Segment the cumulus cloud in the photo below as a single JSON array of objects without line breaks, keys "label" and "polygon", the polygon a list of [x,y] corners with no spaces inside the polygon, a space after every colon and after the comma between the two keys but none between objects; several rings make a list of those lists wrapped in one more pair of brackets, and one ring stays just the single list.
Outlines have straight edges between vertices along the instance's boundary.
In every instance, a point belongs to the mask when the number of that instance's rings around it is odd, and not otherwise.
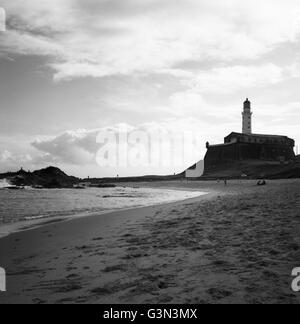
[{"label": "cumulus cloud", "polygon": [[32,163],[33,159],[31,155],[29,154],[21,154],[16,152],[12,152],[8,150],[4,149],[5,150],[0,150],[0,171],[3,172],[19,169],[22,166],[26,166]]},{"label": "cumulus cloud", "polygon": [[[56,137],[50,138],[46,140],[37,140],[32,143],[33,147],[44,154],[45,160],[50,160],[55,161],[60,164],[77,165],[97,165],[97,155],[103,146],[118,153],[118,162],[128,158],[127,155],[130,150],[136,147],[142,145],[149,155],[149,160],[146,164],[151,164],[155,160],[160,159],[160,163],[169,164],[165,167],[170,167],[175,164],[181,169],[187,166],[204,155],[205,147],[205,142],[209,135],[204,126],[205,121],[194,118],[179,119],[171,119],[160,122],[151,122],[134,126],[126,124],[119,124],[108,127],[90,130],[80,130],[68,131]],[[106,136],[110,137],[111,133],[116,142],[106,142]],[[162,155],[168,155],[168,161],[162,161]],[[189,150],[184,148],[184,144],[189,148],[194,148]],[[181,151],[175,155],[177,147]],[[126,154],[120,157],[119,154]]]},{"label": "cumulus cloud", "polygon": [[81,165],[93,163],[94,156],[97,148],[96,141],[97,131],[77,130],[79,131],[68,131],[54,138],[47,140],[37,140],[31,145],[38,150],[52,157],[60,162],[64,162],[70,164],[77,164]]}]

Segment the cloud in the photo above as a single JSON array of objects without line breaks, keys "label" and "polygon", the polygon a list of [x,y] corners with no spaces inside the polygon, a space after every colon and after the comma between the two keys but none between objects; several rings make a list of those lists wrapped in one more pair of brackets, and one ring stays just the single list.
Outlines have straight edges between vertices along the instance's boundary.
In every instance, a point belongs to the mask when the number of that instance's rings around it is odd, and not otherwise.
[{"label": "cloud", "polygon": [[[300,114],[300,102],[292,102],[282,105],[276,104],[268,104],[260,105],[259,109],[256,111],[257,121],[258,124],[267,126],[271,128],[274,127],[281,129],[279,133],[286,133],[286,129],[292,129],[294,126],[299,124]],[[293,136],[298,139],[299,135],[299,131],[295,134],[290,134],[290,136],[294,135]],[[268,120],[268,123],[265,123],[266,120]],[[273,112],[276,111],[276,114]]]},{"label": "cloud", "polygon": [[223,94],[235,92],[240,89],[250,89],[256,87],[270,86],[278,83],[284,80],[285,76],[285,71],[280,67],[273,64],[265,64],[267,65],[256,66],[233,66],[214,68],[208,71],[196,73],[184,82],[186,84],[191,88],[199,91],[203,93],[208,93]]},{"label": "cloud", "polygon": [[11,161],[13,157],[11,152],[7,151],[9,150],[4,150],[4,151],[0,153],[0,159],[1,163],[8,162],[6,161]]},{"label": "cloud", "polygon": [[49,64],[57,81],[88,76],[97,77],[112,75],[146,73],[157,71],[171,71],[174,65],[184,61],[195,61],[212,60],[230,62],[237,60],[254,60],[280,46],[298,41],[300,27],[299,20],[300,4],[298,0],[266,0],[262,2],[257,0],[229,0],[225,1],[197,0],[160,1],[156,0],[89,0],[84,2],[76,0],[57,0],[53,1],[43,0],[13,1],[3,0],[3,6],[8,14],[9,32],[1,36],[0,50],[9,54],[36,55],[50,56]]},{"label": "cloud", "polygon": [[19,169],[22,166],[26,166],[32,163],[33,159],[31,155],[29,154],[22,154],[14,152],[9,151],[5,149],[6,150],[0,150],[0,171],[3,172]]},{"label": "cloud", "polygon": [[[202,130],[211,128],[211,125],[218,125],[226,130],[226,128],[234,127],[238,117],[239,117],[236,113],[236,108],[234,105],[218,104],[212,104],[204,99],[201,93],[195,89],[193,90],[188,90],[174,93],[169,97],[170,105],[169,109],[171,115],[177,118],[182,118],[185,120],[189,119],[193,120],[197,120],[198,128],[201,124]],[[225,110],[228,114],[223,114]],[[207,135],[211,132],[207,131]],[[189,127],[185,128],[189,130]]]},{"label": "cloud", "polygon": [[47,140],[37,140],[32,143],[33,147],[41,152],[47,154],[47,157],[51,157],[58,162],[63,162],[68,164],[72,164],[83,165],[92,163],[94,160],[94,156],[97,148],[96,144],[96,140],[97,131],[76,130],[78,131],[68,131],[54,138]]},{"label": "cloud", "polygon": [[[170,150],[172,157],[169,156],[169,166],[175,165],[177,160],[180,160],[179,164],[182,169],[201,157],[204,153],[205,146],[204,145],[208,135],[203,126],[206,123],[195,118],[174,119],[170,119],[160,122],[151,122],[133,126],[126,124],[119,124],[108,127],[90,130],[81,130],[67,131],[58,136],[47,139],[34,141],[32,145],[38,152],[42,153],[44,159],[39,158],[39,162],[53,161],[59,164],[63,164],[83,166],[90,165],[97,166],[97,154],[101,148],[105,145],[112,150],[116,150],[120,154],[125,151],[128,153],[128,148],[135,148],[134,140],[135,136],[141,139],[148,139],[141,144],[148,153],[152,144],[154,151],[160,150],[149,158],[161,158],[161,154],[168,154],[168,151],[162,152],[160,147],[165,147],[165,150]],[[195,148],[185,152],[183,151],[175,156],[174,151],[176,148],[181,149],[181,144],[186,140],[187,146]],[[117,141],[108,143],[99,141],[99,134],[106,136],[112,134]],[[124,156],[119,157],[120,160],[124,159]]]},{"label": "cloud", "polygon": [[206,110],[207,105],[204,100],[201,94],[191,91],[187,91],[183,92],[178,92],[171,95],[170,100],[170,107],[173,114],[180,116],[195,116],[199,114],[201,111],[201,113]]},{"label": "cloud", "polygon": [[41,36],[37,37],[31,34],[25,33],[21,33],[14,30],[9,30],[4,34],[0,35],[1,45],[0,43],[1,55],[7,54],[5,55],[10,55],[11,53],[19,55],[36,55],[54,57],[59,57],[62,52],[63,48],[58,44],[54,43],[46,37]]},{"label": "cloud", "polygon": [[[33,82],[23,87],[24,98],[8,99],[3,100],[7,117],[2,121],[15,120],[15,110],[21,111],[29,126],[33,124],[37,110],[50,109],[55,116],[59,116],[56,129],[83,127],[88,129],[65,132],[56,136],[48,121],[40,120],[40,128],[44,128],[43,134],[53,134],[51,138],[27,141],[29,156],[28,165],[62,164],[82,167],[88,165],[95,167],[95,155],[100,146],[95,142],[99,129],[89,129],[98,125],[110,125],[125,120],[124,128],[151,131],[167,130],[178,132],[190,129],[198,133],[202,142],[220,143],[227,132],[241,129],[241,94],[247,92],[257,104],[254,108],[255,128],[263,132],[286,132],[297,138],[298,103],[289,106],[289,101],[297,101],[297,83],[299,76],[298,55],[300,23],[300,0],[223,0],[84,0],[2,0],[1,4],[7,11],[8,31],[0,34],[0,57],[9,57],[13,60],[21,56],[43,56],[44,60],[31,60],[38,63],[40,72],[40,62],[44,62],[51,72],[55,81],[59,82],[82,78],[102,78],[102,80],[84,80],[57,86],[42,82],[36,90]],[[0,146],[2,164],[15,161],[22,165],[26,160],[25,144],[11,148],[12,139],[2,140],[4,144]],[[15,65],[19,72],[26,60],[18,60]],[[202,158],[205,151],[204,144],[197,152]],[[10,80],[14,87],[16,76],[11,74]],[[24,125],[19,123],[18,128],[23,130]],[[148,119],[155,122],[144,124]],[[19,77],[18,84],[25,81]],[[35,114],[27,114],[30,109]],[[45,99],[49,103],[44,106]]]}]

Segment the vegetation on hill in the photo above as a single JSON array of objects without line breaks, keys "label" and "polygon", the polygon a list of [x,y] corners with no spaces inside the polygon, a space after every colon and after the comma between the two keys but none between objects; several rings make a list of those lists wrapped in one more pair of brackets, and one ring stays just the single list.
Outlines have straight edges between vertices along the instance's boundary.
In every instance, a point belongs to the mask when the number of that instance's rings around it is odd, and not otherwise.
[{"label": "vegetation on hill", "polygon": [[230,178],[244,178],[257,179],[261,178],[270,179],[285,179],[300,178],[300,156],[297,156],[294,161],[292,161],[286,164],[282,164],[277,162],[273,162],[257,160],[232,161],[222,165],[220,165],[213,170],[204,174],[203,179]]},{"label": "vegetation on hill", "polygon": [[0,175],[0,180],[5,178],[10,181],[13,185],[20,186],[40,186],[46,188],[68,188],[79,182],[79,179],[75,177],[69,176],[62,171],[58,168],[54,167],[50,167],[32,172],[27,172],[22,169],[17,172],[5,173]]}]

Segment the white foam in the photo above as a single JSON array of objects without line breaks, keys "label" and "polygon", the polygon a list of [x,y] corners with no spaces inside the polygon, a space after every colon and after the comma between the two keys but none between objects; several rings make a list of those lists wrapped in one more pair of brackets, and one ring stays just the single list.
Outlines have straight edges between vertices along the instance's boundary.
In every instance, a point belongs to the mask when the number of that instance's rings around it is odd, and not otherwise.
[{"label": "white foam", "polygon": [[7,187],[11,187],[12,185],[6,180],[8,179],[0,179],[0,189],[6,188]]},{"label": "white foam", "polygon": [[[0,210],[0,237],[2,237],[21,230],[28,227],[39,226],[54,220],[70,219],[101,214],[118,210],[122,210],[164,204],[198,197],[205,194],[205,192],[180,190],[161,188],[138,188],[140,189],[125,187],[127,188],[97,189],[88,189],[80,191],[76,190],[23,190],[19,191],[1,190],[0,195],[0,202],[2,199],[2,210]],[[6,187],[10,185],[7,181],[2,181],[2,186]]]}]

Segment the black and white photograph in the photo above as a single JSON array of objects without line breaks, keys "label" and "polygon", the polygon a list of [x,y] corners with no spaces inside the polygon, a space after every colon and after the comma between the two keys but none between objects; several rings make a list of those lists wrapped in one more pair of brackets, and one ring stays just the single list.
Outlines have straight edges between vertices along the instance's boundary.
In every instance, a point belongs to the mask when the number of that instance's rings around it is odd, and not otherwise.
[{"label": "black and white photograph", "polygon": [[300,46],[300,0],[0,0],[0,304],[98,304],[98,318],[134,322],[140,319],[200,319],[197,305],[214,304],[300,304],[300,298]]}]

